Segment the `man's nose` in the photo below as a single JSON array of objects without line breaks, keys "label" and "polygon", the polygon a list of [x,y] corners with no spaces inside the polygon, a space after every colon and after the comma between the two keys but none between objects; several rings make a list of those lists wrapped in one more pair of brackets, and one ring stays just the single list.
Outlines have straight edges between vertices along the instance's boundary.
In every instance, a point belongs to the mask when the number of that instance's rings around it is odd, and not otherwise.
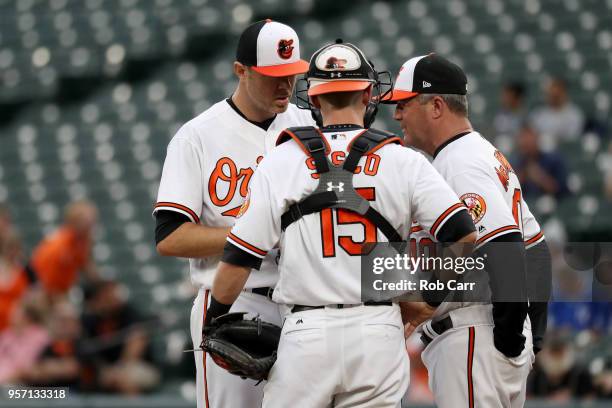
[{"label": "man's nose", "polygon": [[394,109],[393,119],[399,121],[401,120],[401,111],[396,107],[395,111]]}]

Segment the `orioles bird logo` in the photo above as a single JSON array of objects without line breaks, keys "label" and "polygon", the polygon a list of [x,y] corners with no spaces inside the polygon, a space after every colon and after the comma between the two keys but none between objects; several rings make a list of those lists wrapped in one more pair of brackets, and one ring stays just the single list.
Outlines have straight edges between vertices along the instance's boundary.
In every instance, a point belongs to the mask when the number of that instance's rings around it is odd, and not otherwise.
[{"label": "orioles bird logo", "polygon": [[509,180],[510,178],[510,173],[514,172],[512,167],[508,161],[502,153],[498,150],[495,150],[494,156],[498,161],[500,163],[500,167],[495,167],[495,170],[501,183],[506,191],[508,191]]},{"label": "orioles bird logo", "polygon": [[281,39],[278,44],[278,47],[277,51],[279,56],[283,59],[287,59],[291,58],[294,47],[292,45],[294,41],[293,39],[286,40],[288,39]]},{"label": "orioles bird logo", "polygon": [[345,68],[344,64],[346,64],[347,60],[334,57],[330,57],[327,61],[325,67],[327,69],[340,69]]}]

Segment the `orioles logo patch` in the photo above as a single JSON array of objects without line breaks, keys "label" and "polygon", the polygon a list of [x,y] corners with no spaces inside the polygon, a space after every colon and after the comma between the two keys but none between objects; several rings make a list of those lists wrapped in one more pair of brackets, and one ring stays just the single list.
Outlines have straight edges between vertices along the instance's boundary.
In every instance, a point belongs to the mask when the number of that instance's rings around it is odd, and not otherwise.
[{"label": "orioles logo patch", "polygon": [[466,193],[459,198],[464,204],[467,208],[473,220],[474,224],[480,221],[484,216],[486,212],[486,203],[484,199],[479,195],[475,193]]},{"label": "orioles logo patch", "polygon": [[325,68],[328,69],[344,69],[347,62],[347,60],[334,57],[330,57],[326,62]]},{"label": "orioles logo patch", "polygon": [[279,56],[283,59],[287,59],[291,58],[294,47],[292,45],[294,41],[293,39],[281,39],[278,44],[277,52]]}]

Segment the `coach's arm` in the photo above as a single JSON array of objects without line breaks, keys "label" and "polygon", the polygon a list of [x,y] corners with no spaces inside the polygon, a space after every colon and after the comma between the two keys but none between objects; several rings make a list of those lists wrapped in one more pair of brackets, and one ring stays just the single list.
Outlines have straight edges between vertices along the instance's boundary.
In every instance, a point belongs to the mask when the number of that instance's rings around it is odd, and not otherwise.
[{"label": "coach's arm", "polygon": [[186,216],[178,212],[167,210],[161,210],[155,213],[156,221],[156,226],[155,235],[157,252],[163,256],[167,256],[191,258],[199,258],[223,254],[223,250],[230,227],[210,227],[194,223]]},{"label": "coach's arm", "polygon": [[494,343],[496,348],[508,357],[515,357],[520,355],[525,345],[525,337],[522,333],[528,310],[528,302],[526,274],[526,256],[523,238],[521,232],[512,232],[493,239],[489,241],[477,250],[480,256],[485,258],[485,267],[489,277],[489,282],[493,307],[494,335]]},{"label": "coach's arm", "polygon": [[542,348],[547,325],[548,304],[551,295],[552,277],[552,269],[551,256],[546,240],[543,241],[531,247],[526,250],[528,292],[529,302],[528,314],[531,322],[534,353],[538,353]]}]

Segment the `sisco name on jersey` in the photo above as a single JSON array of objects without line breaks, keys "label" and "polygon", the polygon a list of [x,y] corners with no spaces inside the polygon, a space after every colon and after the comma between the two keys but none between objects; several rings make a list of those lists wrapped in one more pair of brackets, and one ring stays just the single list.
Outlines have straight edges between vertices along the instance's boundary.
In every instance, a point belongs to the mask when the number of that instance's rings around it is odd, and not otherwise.
[{"label": "sisco name on jersey", "polygon": [[[372,176],[376,175],[378,171],[380,162],[380,156],[376,154],[372,153],[366,156],[366,161],[363,170],[361,165],[355,168],[354,174],[358,174],[363,171],[364,175]],[[342,151],[333,151],[331,154],[331,161],[334,166],[340,166],[344,161],[346,157],[346,152]],[[316,172],[316,167],[315,162],[313,158],[306,159],[306,164],[309,169],[315,171],[310,175],[314,179],[318,179],[320,176]]]}]

